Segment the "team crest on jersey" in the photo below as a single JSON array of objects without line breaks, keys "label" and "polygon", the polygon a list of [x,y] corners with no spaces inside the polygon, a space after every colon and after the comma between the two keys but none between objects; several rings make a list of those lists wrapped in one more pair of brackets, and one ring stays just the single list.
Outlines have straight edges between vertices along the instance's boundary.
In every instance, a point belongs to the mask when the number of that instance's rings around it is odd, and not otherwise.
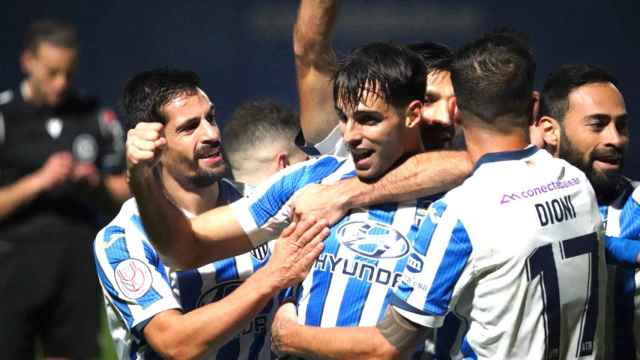
[{"label": "team crest on jersey", "polygon": [[402,234],[392,227],[388,225],[373,221],[351,221],[342,225],[337,229],[336,234],[337,239],[346,247],[357,254],[371,258],[378,259],[389,259],[402,258],[409,252],[410,248],[409,242]]},{"label": "team crest on jersey", "polygon": [[242,281],[237,280],[233,280],[218,284],[212,288],[203,293],[198,300],[197,307],[205,305],[210,303],[215,302],[220,300],[228,295],[242,284]]},{"label": "team crest on jersey", "polygon": [[120,292],[130,299],[137,299],[145,295],[152,285],[153,279],[150,269],[145,263],[137,259],[128,259],[119,263],[115,269],[115,280]]},{"label": "team crest on jersey", "polygon": [[57,139],[60,135],[62,131],[63,127],[63,123],[61,119],[59,118],[51,118],[46,122],[45,127],[47,131],[47,132],[53,139]]},{"label": "team crest on jersey", "polygon": [[261,262],[265,260],[269,255],[270,254],[270,250],[267,244],[264,244],[250,251],[251,256],[255,259]]},{"label": "team crest on jersey", "polygon": [[73,142],[72,147],[73,154],[74,158],[80,161],[84,161],[91,162],[95,161],[98,155],[98,145],[96,139],[92,135],[86,134],[81,134],[76,137]]}]

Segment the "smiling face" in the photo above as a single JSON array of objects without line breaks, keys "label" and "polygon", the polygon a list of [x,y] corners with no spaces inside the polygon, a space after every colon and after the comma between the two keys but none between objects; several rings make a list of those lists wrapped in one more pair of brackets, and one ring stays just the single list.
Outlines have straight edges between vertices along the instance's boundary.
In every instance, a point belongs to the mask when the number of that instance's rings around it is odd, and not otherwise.
[{"label": "smiling face", "polygon": [[371,181],[383,176],[401,157],[421,150],[418,126],[420,119],[419,113],[420,109],[419,101],[412,102],[407,109],[407,114],[401,113],[385,102],[381,97],[369,92],[365,91],[357,107],[350,113],[341,113],[340,128],[355,165],[357,175],[361,180]]},{"label": "smiling face", "polygon": [[568,98],[568,109],[564,118],[561,122],[561,134],[558,151],[558,155],[580,168],[586,173],[599,196],[614,190],[618,182],[623,163],[623,156],[629,141],[628,118],[623,97],[616,87],[610,83],[591,83],[577,88],[571,92]]},{"label": "smiling face", "polygon": [[180,95],[175,98],[162,107],[162,111],[166,119],[165,136],[167,143],[167,147],[162,156],[162,164],[170,174],[180,182],[187,181],[197,187],[204,187],[212,185],[224,175],[225,169],[225,163],[223,159],[220,132],[215,119],[215,108],[205,93],[198,89],[197,92]]}]

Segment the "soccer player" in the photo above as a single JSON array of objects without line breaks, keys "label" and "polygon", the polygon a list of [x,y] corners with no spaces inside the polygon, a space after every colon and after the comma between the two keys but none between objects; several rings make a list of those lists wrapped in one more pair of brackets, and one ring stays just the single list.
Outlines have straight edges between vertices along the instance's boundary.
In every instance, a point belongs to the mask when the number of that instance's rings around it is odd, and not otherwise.
[{"label": "soccer player", "polygon": [[530,359],[567,358],[597,358],[602,355],[604,280],[603,248],[598,233],[600,222],[594,193],[585,175],[566,161],[554,158],[545,151],[527,144],[532,102],[531,96],[535,65],[529,49],[520,39],[510,34],[494,33],[473,42],[459,51],[452,67],[452,78],[468,151],[475,163],[474,173],[461,185],[430,206],[428,217],[422,222],[400,282],[383,319],[376,327],[323,329],[302,326],[278,316],[273,326],[276,345],[286,352],[310,357],[355,359],[394,358],[411,353],[422,338],[442,326],[445,315],[452,312],[463,318],[469,328],[464,345],[474,352],[473,357],[483,359],[526,358]]},{"label": "soccer player", "polygon": [[[340,181],[338,186],[310,186],[292,200],[291,206],[297,214],[327,219],[332,223],[340,219],[350,208],[372,205],[378,203],[408,200],[443,192],[462,182],[472,169],[466,151],[429,151],[412,156],[378,180],[366,184],[353,178]],[[338,12],[339,2],[334,0],[302,0],[294,28],[293,39],[300,109],[300,124],[305,138],[322,154],[345,154],[346,150],[340,134],[333,96],[332,77],[336,64],[335,56],[331,46],[331,35]],[[427,88],[422,109],[422,127],[429,136],[424,138],[426,150],[440,147],[449,140],[451,123],[455,108],[448,105],[454,96],[449,73],[450,51],[444,46],[432,43],[422,43],[409,46],[424,59],[428,71]]]},{"label": "soccer player", "polygon": [[19,61],[25,76],[19,87],[0,93],[0,292],[2,296],[0,311],[0,351],[5,359],[33,359],[38,340],[44,356],[66,358],[94,358],[100,353],[98,343],[100,298],[93,268],[90,240],[95,234],[106,212],[116,209],[129,195],[124,173],[124,136],[114,112],[102,107],[97,100],[75,92],[71,83],[78,58],[78,43],[76,30],[69,24],[52,20],[39,20],[30,25]]},{"label": "soccer player", "polygon": [[[94,245],[98,276],[103,289],[109,322],[119,359],[194,358],[204,355],[227,359],[272,359],[268,333],[271,316],[284,294],[279,291],[302,280],[321,249],[320,241],[329,231],[321,223],[305,222],[290,227],[283,232],[273,251],[266,245],[241,255],[207,264],[197,269],[184,271],[168,267],[148,240],[134,199],[130,199],[123,206],[117,217],[97,235]],[[164,190],[173,203],[189,216],[194,216],[214,207],[232,202],[242,196],[229,182],[221,177],[225,169],[219,132],[215,119],[215,108],[199,85],[198,76],[191,72],[164,69],[144,72],[133,77],[125,86],[123,102],[128,118],[143,127],[157,121],[164,124],[162,145],[165,149],[156,169]]]},{"label": "soccer player", "polygon": [[[344,178],[356,176],[363,181],[375,180],[393,168],[402,158],[423,151],[420,135],[421,104],[424,94],[426,75],[424,64],[416,54],[405,48],[377,43],[357,49],[337,70],[334,93],[342,113],[341,127],[351,155],[349,159],[326,156],[287,168],[249,198],[242,199],[225,209],[219,208],[205,213],[188,222],[166,202],[150,195],[156,185],[150,177],[145,176],[148,159],[131,169],[136,178],[132,178],[133,190],[139,200],[148,202],[141,215],[154,243],[176,262],[186,266],[234,249],[232,245],[260,244],[263,239],[278,231],[288,221],[286,202],[299,188],[315,182],[332,183]],[[381,318],[388,303],[391,289],[398,281],[412,243],[416,236],[419,223],[426,220],[426,206],[432,201],[427,198],[396,203],[388,203],[368,208],[355,209],[333,227],[312,273],[305,279],[298,300],[301,323],[317,326],[344,326],[373,325]],[[153,142],[139,143],[138,138],[130,138],[127,142],[138,147],[153,148]],[[170,215],[177,218],[171,227],[163,226]],[[149,139],[158,138],[154,133]]]},{"label": "soccer player", "polygon": [[585,172],[595,190],[603,221],[606,226],[606,241],[609,266],[608,281],[610,298],[606,303],[611,310],[607,319],[607,346],[608,358],[623,359],[640,358],[640,316],[638,302],[637,279],[638,247],[640,243],[640,225],[638,221],[640,196],[637,184],[621,174],[629,138],[629,119],[623,97],[617,86],[617,80],[603,69],[589,65],[565,65],[549,76],[545,84],[541,101],[541,117],[538,122],[547,149],[555,155],[565,159]]},{"label": "soccer player", "polygon": [[277,172],[288,166],[308,159],[307,155],[295,144],[294,140],[299,130],[298,118],[294,112],[275,102],[262,100],[263,101],[250,101],[241,105],[235,110],[227,121],[223,133],[225,144],[225,150],[237,188],[243,187],[245,194],[250,193],[261,183]]}]

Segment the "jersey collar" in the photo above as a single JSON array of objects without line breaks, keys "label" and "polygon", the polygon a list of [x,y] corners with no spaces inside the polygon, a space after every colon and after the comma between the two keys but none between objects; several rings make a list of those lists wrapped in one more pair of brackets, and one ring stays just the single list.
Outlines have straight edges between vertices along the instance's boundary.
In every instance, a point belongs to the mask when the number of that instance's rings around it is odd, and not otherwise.
[{"label": "jersey collar", "polygon": [[518,160],[529,157],[536,153],[540,149],[534,145],[528,145],[525,149],[513,151],[506,151],[502,152],[488,153],[479,158],[475,165],[473,169],[472,174],[483,164],[493,162],[503,161]]}]

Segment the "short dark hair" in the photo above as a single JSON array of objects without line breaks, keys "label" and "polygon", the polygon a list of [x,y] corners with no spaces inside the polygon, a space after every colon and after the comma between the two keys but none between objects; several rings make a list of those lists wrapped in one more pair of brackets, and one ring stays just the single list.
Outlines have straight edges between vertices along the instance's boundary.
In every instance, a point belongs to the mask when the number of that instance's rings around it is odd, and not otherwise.
[{"label": "short dark hair", "polygon": [[253,149],[266,141],[270,142],[277,139],[282,139],[290,143],[292,148],[295,147],[294,140],[297,134],[300,130],[298,116],[292,111],[280,104],[270,100],[256,100],[246,102],[237,107],[226,122],[223,132],[224,147],[227,154],[235,154],[249,149]]},{"label": "short dark hair", "polygon": [[584,85],[595,83],[610,83],[617,85],[617,79],[605,70],[597,66],[586,64],[570,64],[561,66],[558,70],[550,74],[546,80],[541,94],[540,105],[540,116],[549,116],[561,122],[564,118],[569,106],[568,97],[573,90]]},{"label": "short dark hair", "polygon": [[[520,127],[528,125],[529,121],[529,106],[531,102],[536,66],[532,51],[525,36],[511,31],[503,30],[487,34],[465,46],[456,53],[452,66],[452,81],[456,95],[458,108],[462,111],[471,113],[480,120],[493,126],[502,126],[506,125]],[[506,117],[500,121],[511,120],[508,124],[503,122],[496,124],[495,120],[499,117]]]},{"label": "short dark hair", "polygon": [[131,128],[141,121],[146,122],[161,122],[165,125],[167,120],[162,112],[162,107],[172,100],[179,96],[195,94],[200,86],[200,80],[197,74],[191,71],[163,68],[143,72],[135,75],[125,83],[121,104],[127,121],[127,125]]},{"label": "short dark hair", "polygon": [[336,106],[343,106],[339,111],[346,112],[355,110],[362,98],[363,92],[367,90],[378,96],[397,110],[407,105],[413,100],[420,100],[424,98],[426,82],[426,68],[419,56],[412,51],[404,47],[387,43],[372,43],[356,49],[347,57],[339,63],[334,76],[333,96]]},{"label": "short dark hair", "polygon": [[427,68],[427,72],[430,73],[434,71],[450,71],[453,58],[453,51],[446,45],[434,42],[421,42],[407,45],[407,48],[413,51],[419,55]]},{"label": "short dark hair", "polygon": [[39,45],[44,42],[50,43],[58,47],[67,48],[76,50],[78,47],[77,33],[75,27],[69,23],[58,20],[50,19],[44,19],[33,22],[29,27],[24,38],[24,49],[33,52],[37,51]]}]

